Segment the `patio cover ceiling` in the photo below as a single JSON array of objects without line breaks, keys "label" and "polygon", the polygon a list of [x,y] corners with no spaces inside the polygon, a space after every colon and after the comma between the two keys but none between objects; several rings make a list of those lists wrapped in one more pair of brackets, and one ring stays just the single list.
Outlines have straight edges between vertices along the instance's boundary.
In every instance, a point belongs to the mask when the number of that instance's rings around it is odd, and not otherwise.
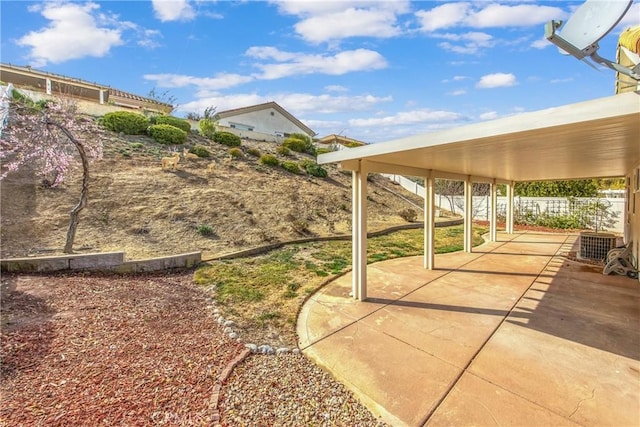
[{"label": "patio cover ceiling", "polygon": [[432,169],[437,177],[470,176],[478,180],[495,178],[501,181],[524,181],[610,177],[623,177],[640,163],[640,91],[617,95],[450,129],[324,154],[318,157],[318,163],[340,163],[345,170],[358,170],[358,160],[367,160],[368,171],[423,176]]}]

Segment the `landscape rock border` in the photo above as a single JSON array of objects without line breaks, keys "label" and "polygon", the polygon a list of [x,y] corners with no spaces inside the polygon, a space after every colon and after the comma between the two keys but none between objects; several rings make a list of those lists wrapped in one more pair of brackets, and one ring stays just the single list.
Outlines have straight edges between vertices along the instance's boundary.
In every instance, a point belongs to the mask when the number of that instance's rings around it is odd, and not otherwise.
[{"label": "landscape rock border", "polygon": [[[124,261],[125,255],[124,251],[99,253],[58,255],[39,257],[10,258],[0,260],[0,272],[26,273],[64,271],[101,270],[119,273],[137,273],[194,267],[203,262],[233,259],[262,254],[288,245],[315,242],[349,240],[353,237],[349,234],[346,235],[302,238],[274,243],[214,257],[203,260],[201,251],[154,258],[128,261]],[[424,228],[424,222],[417,222],[391,227],[377,231],[368,233],[368,238],[389,234],[395,231]],[[451,220],[436,222],[435,227],[443,227],[463,224],[463,219],[457,218]]]},{"label": "landscape rock border", "polygon": [[[344,234],[346,235],[310,237],[279,242],[239,251],[202,260],[202,262],[225,260],[240,258],[262,254],[289,245],[316,242],[351,240],[352,234]],[[385,229],[367,233],[368,238],[380,236],[403,230],[416,229],[424,228],[424,222],[416,222],[390,227]],[[444,227],[463,224],[463,218],[456,218],[449,220],[436,222],[435,227]]]}]

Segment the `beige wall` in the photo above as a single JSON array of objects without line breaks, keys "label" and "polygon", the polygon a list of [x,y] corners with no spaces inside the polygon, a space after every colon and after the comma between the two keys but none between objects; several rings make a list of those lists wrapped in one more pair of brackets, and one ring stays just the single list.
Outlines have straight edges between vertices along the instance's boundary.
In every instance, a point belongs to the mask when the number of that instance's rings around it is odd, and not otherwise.
[{"label": "beige wall", "polygon": [[262,141],[278,143],[282,143],[285,138],[270,134],[263,133],[252,131],[242,130],[234,128],[218,125],[217,128],[218,131],[223,131],[232,133],[239,136],[240,138],[257,140],[258,141]]},{"label": "beige wall", "polygon": [[[628,184],[628,193],[629,197],[627,203],[627,226],[625,236],[625,243],[633,242],[633,253],[637,263],[636,268],[640,268],[640,240],[640,164],[638,164],[636,168],[627,176]],[[640,283],[640,276],[638,280]]]},{"label": "beige wall", "polygon": [[[86,100],[74,99],[74,102],[77,104],[79,112],[93,116],[102,116],[110,112],[121,111],[128,111],[142,113],[142,111],[138,109],[125,108],[125,107],[106,104],[100,104]],[[51,96],[41,92],[33,91],[21,88],[14,88],[35,101],[46,99],[55,99],[55,96]]]}]

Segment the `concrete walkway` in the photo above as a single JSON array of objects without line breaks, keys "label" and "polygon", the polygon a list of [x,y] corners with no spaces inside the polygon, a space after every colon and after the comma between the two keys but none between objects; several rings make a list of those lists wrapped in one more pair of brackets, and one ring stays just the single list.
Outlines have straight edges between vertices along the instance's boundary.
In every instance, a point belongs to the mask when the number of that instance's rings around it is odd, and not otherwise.
[{"label": "concrete walkway", "polygon": [[298,318],[299,345],[305,354],[330,371],[353,391],[375,413],[394,426],[451,425],[461,426],[511,425],[526,426],[593,425],[640,426],[640,288],[637,281],[618,276],[603,276],[599,269],[565,260],[560,254],[570,251],[577,236],[526,233],[513,235],[499,234],[499,241],[474,248],[474,252],[436,255],[436,270],[423,270],[421,257],[402,258],[369,265],[368,301],[360,302],[350,299],[351,275],[347,274],[329,284],[309,299]]}]

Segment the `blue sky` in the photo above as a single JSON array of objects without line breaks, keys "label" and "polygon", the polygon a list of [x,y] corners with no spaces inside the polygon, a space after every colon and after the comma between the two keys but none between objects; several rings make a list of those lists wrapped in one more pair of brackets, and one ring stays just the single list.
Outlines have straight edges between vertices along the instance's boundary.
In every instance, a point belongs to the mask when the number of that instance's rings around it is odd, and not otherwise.
[{"label": "blue sky", "polygon": [[[583,2],[494,1],[447,2],[441,1],[217,1],[188,0],[57,2],[2,1],[0,5],[1,23],[1,61],[91,81],[145,96],[152,90],[174,97],[179,105],[175,114],[180,116],[212,106],[221,111],[274,100],[322,136],[335,132],[371,143],[600,97],[613,95],[615,74],[607,69],[597,71],[571,57],[560,55],[555,47],[544,39],[544,23],[552,19],[566,19]],[[640,24],[640,4],[634,3],[619,26],[600,42],[600,55],[613,61],[618,34],[627,26]]]}]

